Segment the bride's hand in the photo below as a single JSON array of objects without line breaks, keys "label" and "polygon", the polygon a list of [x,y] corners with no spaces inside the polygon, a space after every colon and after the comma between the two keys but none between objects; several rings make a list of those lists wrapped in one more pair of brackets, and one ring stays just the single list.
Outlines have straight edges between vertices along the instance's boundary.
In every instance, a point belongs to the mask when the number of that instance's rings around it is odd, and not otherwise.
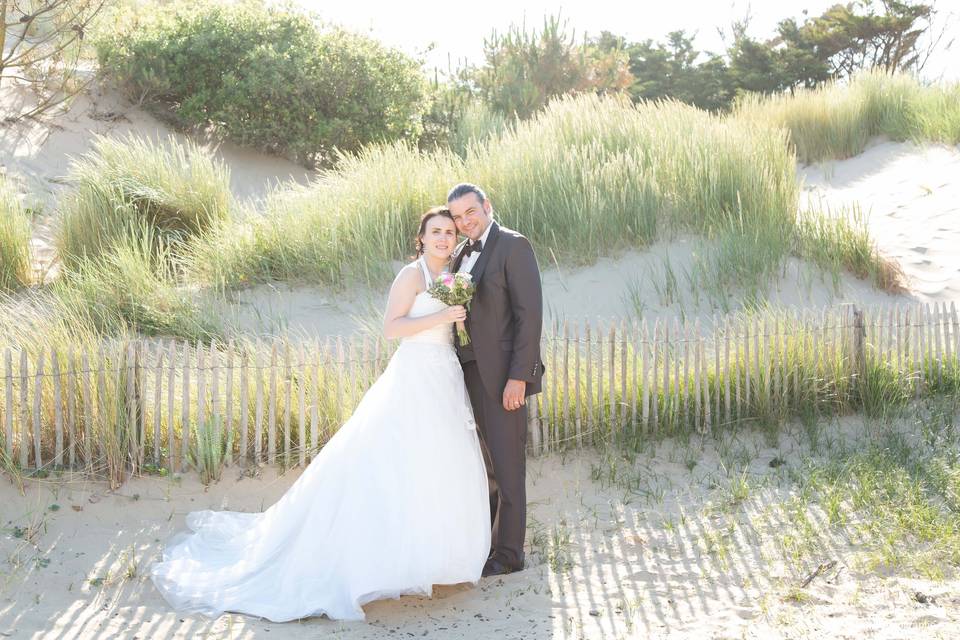
[{"label": "bride's hand", "polygon": [[454,305],[448,307],[439,313],[444,323],[451,323],[465,320],[466,316],[466,310],[464,306],[460,305]]}]

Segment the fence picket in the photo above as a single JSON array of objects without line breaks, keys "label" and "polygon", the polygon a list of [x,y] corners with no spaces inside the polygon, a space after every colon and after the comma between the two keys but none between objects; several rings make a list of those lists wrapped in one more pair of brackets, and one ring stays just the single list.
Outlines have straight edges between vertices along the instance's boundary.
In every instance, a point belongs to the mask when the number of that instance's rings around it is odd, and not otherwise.
[{"label": "fence picket", "polygon": [[276,417],[277,403],[277,374],[278,366],[277,353],[278,349],[277,345],[278,339],[274,338],[271,342],[270,362],[269,371],[269,383],[267,399],[267,412],[268,416],[266,425],[267,431],[267,460],[270,465],[276,463],[276,455],[277,421]]},{"label": "fence picket", "polygon": [[14,433],[13,430],[14,423],[13,419],[14,415],[14,389],[13,378],[12,355],[11,349],[8,346],[5,350],[5,386],[4,427],[5,429],[4,452],[7,458],[12,460],[14,455],[13,450]]},{"label": "fence picket", "polygon": [[284,377],[283,410],[283,448],[284,468],[290,467],[292,453],[291,446],[292,439],[291,428],[292,396],[292,376],[291,357],[289,343],[285,338],[283,341]]},{"label": "fence picket", "polygon": [[71,468],[75,468],[76,464],[77,445],[78,435],[78,422],[76,412],[76,361],[74,349],[71,347],[68,352],[67,361],[66,404],[66,430],[69,440],[69,448],[68,463]]},{"label": "fence picket", "polygon": [[235,460],[234,446],[235,448],[234,409],[234,368],[235,354],[236,350],[234,340],[230,339],[227,344],[227,356],[224,374],[224,405],[223,410],[225,418],[225,426],[227,434],[226,441],[226,466],[231,466]]},{"label": "fence picket", "polygon": [[165,462],[172,472],[176,469],[176,461],[177,459],[175,441],[175,386],[176,364],[176,342],[171,338],[167,346],[168,358],[167,411],[167,435],[168,445],[167,458]]},{"label": "fence picket", "polygon": [[307,366],[304,346],[301,341],[298,354],[299,360],[298,368],[301,368],[301,373],[297,375],[298,399],[298,441],[299,463],[301,467],[306,465],[307,442],[306,427],[306,410],[305,387],[306,377],[305,375]]},{"label": "fence picket", "polygon": [[34,456],[34,462],[35,468],[39,469],[43,467],[41,441],[42,398],[43,388],[44,366],[44,354],[45,350],[42,346],[37,356],[37,364],[35,374],[32,422],[33,429],[32,433]]},{"label": "fence picket", "polygon": [[27,353],[25,349],[21,348],[20,353],[20,365],[19,372],[20,386],[20,464],[21,468],[27,468],[29,464],[29,444],[30,440],[29,431],[29,424],[28,403],[29,395]]},{"label": "fence picket", "polygon": [[245,344],[241,353],[240,370],[240,421],[239,425],[240,431],[240,449],[238,453],[238,457],[240,466],[245,468],[249,459],[249,403],[248,399],[249,391],[249,370],[250,366],[249,353],[249,344]]},{"label": "fence picket", "polygon": [[63,467],[64,451],[63,414],[61,383],[61,378],[58,354],[55,349],[51,349],[50,358],[52,382],[53,384],[53,401],[55,429],[55,448],[54,465]]},{"label": "fence picket", "polygon": [[582,345],[580,327],[579,321],[574,324],[574,376],[575,412],[575,431],[576,443],[578,448],[582,446],[583,440],[582,398],[581,383],[581,355]]}]

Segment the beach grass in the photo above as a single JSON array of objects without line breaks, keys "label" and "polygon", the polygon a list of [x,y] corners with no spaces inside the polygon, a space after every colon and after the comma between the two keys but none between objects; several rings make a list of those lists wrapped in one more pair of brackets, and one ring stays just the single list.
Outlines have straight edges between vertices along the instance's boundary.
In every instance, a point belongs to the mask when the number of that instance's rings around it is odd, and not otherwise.
[{"label": "beach grass", "polygon": [[115,237],[112,251],[96,257],[84,257],[76,261],[47,291],[60,309],[71,309],[71,313],[83,326],[92,326],[99,334],[111,336],[128,332],[144,336],[173,337],[190,340],[209,340],[224,333],[217,317],[196,292],[180,286],[177,274],[176,244],[166,240],[151,227],[143,225],[125,237]]},{"label": "beach grass", "polygon": [[956,145],[960,140],[960,83],[925,85],[909,75],[873,72],[857,75],[847,84],[829,83],[815,89],[773,96],[747,94],[734,106],[734,116],[748,121],[783,127],[789,131],[790,144],[795,149],[798,160],[805,163],[848,158],[859,154],[873,137],[882,136],[898,141],[911,140]]},{"label": "beach grass", "polygon": [[162,141],[131,135],[119,138],[96,137],[91,151],[71,162],[68,174],[72,189],[60,203],[62,218],[56,241],[59,256],[67,268],[75,267],[83,260],[111,253],[118,242],[123,242],[147,228],[152,230],[151,238],[168,243],[197,234],[228,217],[231,205],[228,168],[199,146],[190,142],[182,143],[173,138]]},{"label": "beach grass", "polygon": [[752,117],[721,117],[672,101],[634,105],[613,97],[577,96],[554,101],[539,115],[469,144],[462,156],[447,150],[422,151],[401,143],[369,147],[359,154],[345,157],[310,186],[278,189],[268,197],[263,214],[252,212],[212,226],[188,242],[187,269],[193,281],[218,290],[272,281],[348,286],[381,286],[391,278],[396,261],[407,259],[419,214],[442,200],[447,187],[467,178],[485,187],[494,204],[496,220],[527,235],[539,254],[571,265],[586,264],[624,249],[645,247],[660,238],[677,233],[693,233],[703,238],[705,247],[689,283],[721,301],[736,289],[757,303],[790,254],[811,259],[837,279],[845,269],[887,291],[899,291],[902,280],[896,266],[874,249],[859,211],[800,211],[795,163],[785,127]]},{"label": "beach grass", "polygon": [[835,285],[839,282],[840,274],[845,271],[870,282],[878,289],[889,292],[905,292],[905,276],[896,261],[882,255],[870,237],[865,216],[858,204],[832,209],[828,206],[817,204],[798,213],[795,252],[798,256],[808,259],[832,276]]},{"label": "beach grass", "polygon": [[[668,230],[686,230],[713,236],[737,230],[736,239],[754,238],[759,227],[763,237],[790,233],[798,191],[793,159],[786,150],[784,132],[728,118],[723,119],[676,102],[632,104],[612,97],[580,96],[557,100],[536,117],[469,146],[465,158],[446,150],[425,152],[403,144],[370,147],[356,155],[345,157],[311,186],[278,190],[267,199],[263,216],[245,216],[241,223],[219,225],[191,241],[190,266],[196,281],[222,287],[276,280],[322,283],[340,286],[359,280],[380,285],[392,275],[390,265],[409,256],[418,216],[431,205],[441,203],[449,186],[467,179],[485,187],[494,205],[496,219],[505,226],[523,231],[543,257],[551,252],[566,263],[585,264],[623,248],[645,246]],[[723,264],[743,273],[755,269],[756,256],[735,252],[722,255]]]},{"label": "beach grass", "polygon": [[28,218],[10,181],[4,174],[0,174],[0,291],[12,291],[27,285],[31,282],[30,233],[30,226]]}]

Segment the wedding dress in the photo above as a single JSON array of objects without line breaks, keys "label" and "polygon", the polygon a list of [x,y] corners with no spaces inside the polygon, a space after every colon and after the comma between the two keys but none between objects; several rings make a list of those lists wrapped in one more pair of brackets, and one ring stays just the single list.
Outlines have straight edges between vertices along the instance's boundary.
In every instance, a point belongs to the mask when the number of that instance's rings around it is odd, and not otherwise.
[{"label": "wedding dress", "polygon": [[[469,399],[452,342],[451,326],[445,323],[403,339],[384,372],[368,390],[354,412],[279,500],[263,513],[202,510],[186,515],[187,531],[176,534],[150,569],[151,579],[167,601],[178,611],[200,613],[215,617],[224,612],[240,612],[280,622],[323,614],[335,619],[363,620],[363,603],[408,594],[431,595],[433,584],[477,583],[490,549],[489,501],[486,474]],[[417,318],[443,309],[445,305],[424,292],[417,295],[408,316]],[[418,264],[429,286],[429,273],[422,258]]]}]

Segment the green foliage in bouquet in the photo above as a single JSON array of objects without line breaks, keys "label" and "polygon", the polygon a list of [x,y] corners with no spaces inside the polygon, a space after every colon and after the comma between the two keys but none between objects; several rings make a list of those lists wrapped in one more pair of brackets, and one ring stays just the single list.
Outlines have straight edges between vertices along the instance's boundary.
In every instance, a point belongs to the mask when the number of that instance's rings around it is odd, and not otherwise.
[{"label": "green foliage in bouquet", "polygon": [[[430,287],[427,292],[433,297],[450,306],[462,305],[469,311],[470,303],[475,291],[475,286],[469,273],[463,272],[459,273],[443,273]],[[460,345],[470,344],[470,337],[462,322],[457,322],[457,332]]]}]

